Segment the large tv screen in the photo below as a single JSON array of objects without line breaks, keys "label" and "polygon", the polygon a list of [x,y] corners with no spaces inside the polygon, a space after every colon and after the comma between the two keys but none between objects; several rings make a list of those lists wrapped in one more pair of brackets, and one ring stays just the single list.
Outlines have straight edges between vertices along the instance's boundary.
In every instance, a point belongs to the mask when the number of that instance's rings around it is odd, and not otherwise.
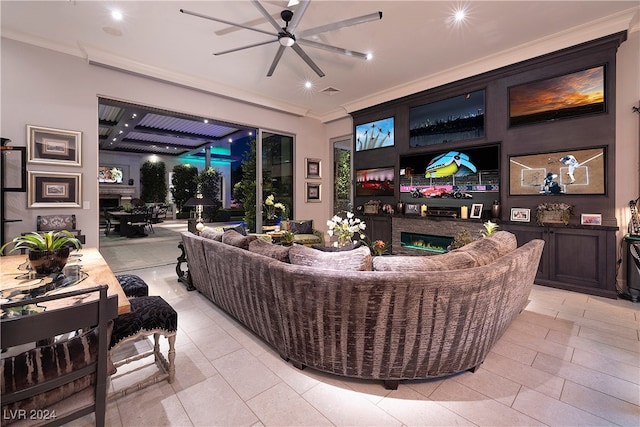
[{"label": "large tv screen", "polygon": [[455,141],[476,139],[484,137],[485,90],[479,90],[443,100],[410,108],[410,147],[418,147],[446,143]]},{"label": "large tv screen", "polygon": [[99,183],[104,183],[121,184],[123,181],[123,168],[119,166],[99,166],[98,171],[98,179]]},{"label": "large tv screen", "polygon": [[355,140],[356,151],[366,150],[394,146],[394,117],[389,118],[383,119],[363,124],[356,125],[356,142]]},{"label": "large tv screen", "polygon": [[413,197],[472,197],[474,192],[498,192],[500,183],[500,149],[499,145],[486,146],[433,152],[416,155],[400,156],[400,193],[411,193]]}]

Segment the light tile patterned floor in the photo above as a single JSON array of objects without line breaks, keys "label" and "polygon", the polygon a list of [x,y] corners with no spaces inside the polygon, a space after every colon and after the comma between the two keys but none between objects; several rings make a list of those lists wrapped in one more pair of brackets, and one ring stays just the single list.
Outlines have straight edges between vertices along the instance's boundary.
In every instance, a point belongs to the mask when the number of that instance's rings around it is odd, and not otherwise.
[{"label": "light tile patterned floor", "polygon": [[[534,425],[567,426],[607,425],[640,426],[640,304],[591,296],[539,286],[534,287],[530,303],[505,334],[476,373],[463,373],[444,379],[402,382],[396,391],[385,390],[379,382],[352,380],[324,374],[308,369],[298,370],[197,292],[188,292],[176,280],[174,264],[128,271],[142,277],[149,285],[151,294],[160,295],[179,312],[176,351],[176,380],[173,385],[163,381],[108,404],[107,423],[111,426],[325,426],[446,426],[450,425],[507,426]],[[90,425],[94,419],[90,416],[73,425]],[[179,250],[168,245],[165,250],[175,252]],[[145,251],[137,250],[138,257],[145,257]]]}]

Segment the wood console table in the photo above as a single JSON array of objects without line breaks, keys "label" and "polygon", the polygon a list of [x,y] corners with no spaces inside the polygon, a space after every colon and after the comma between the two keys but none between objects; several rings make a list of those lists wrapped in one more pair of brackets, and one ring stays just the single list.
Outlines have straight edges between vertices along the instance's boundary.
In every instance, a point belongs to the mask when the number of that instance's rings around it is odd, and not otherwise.
[{"label": "wood console table", "polygon": [[[72,252],[65,269],[72,269],[77,265],[79,272],[86,274],[86,278],[75,284],[47,292],[47,294],[52,294],[92,287],[99,285],[108,285],[108,297],[117,296],[118,302],[118,315],[130,312],[130,304],[114,274],[100,253],[97,248],[86,248],[76,252]],[[0,290],[4,293],[10,289],[41,286],[37,278],[28,277],[28,272],[24,267],[28,261],[25,255],[0,256]],[[29,299],[24,299],[26,305]]]}]

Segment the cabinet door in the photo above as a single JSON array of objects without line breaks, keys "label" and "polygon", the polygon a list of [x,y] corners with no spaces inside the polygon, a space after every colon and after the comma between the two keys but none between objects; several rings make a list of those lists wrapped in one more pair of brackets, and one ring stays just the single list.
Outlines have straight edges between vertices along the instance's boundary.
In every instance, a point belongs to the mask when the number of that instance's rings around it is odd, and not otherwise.
[{"label": "cabinet door", "polygon": [[548,255],[550,251],[549,245],[545,231],[543,227],[522,226],[509,224],[504,226],[504,230],[511,232],[517,237],[518,247],[534,239],[544,240],[545,244],[540,262],[538,267],[537,278],[540,279],[549,279],[549,268]]},{"label": "cabinet door", "polygon": [[377,240],[381,240],[390,244],[392,239],[391,226],[391,218],[382,216],[378,217],[374,216],[368,216],[370,217],[365,217],[365,221],[367,228],[365,232],[369,238],[373,241]]},{"label": "cabinet door", "polygon": [[608,265],[607,254],[607,232],[599,230],[551,228],[548,232],[549,245],[552,250],[550,254],[550,261],[554,268],[550,272],[549,280],[575,285],[581,288],[607,288],[607,269]]}]

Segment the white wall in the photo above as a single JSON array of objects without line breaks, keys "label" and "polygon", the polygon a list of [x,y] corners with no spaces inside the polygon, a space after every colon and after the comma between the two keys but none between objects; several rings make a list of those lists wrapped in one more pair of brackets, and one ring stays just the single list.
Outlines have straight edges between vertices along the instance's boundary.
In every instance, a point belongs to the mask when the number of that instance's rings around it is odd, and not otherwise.
[{"label": "white wall", "polygon": [[[3,38],[1,56],[1,84],[2,90],[0,126],[2,136],[11,139],[14,146],[26,146],[26,124],[83,131],[82,166],[78,168],[64,168],[53,165],[28,165],[28,170],[83,172],[82,197],[86,209],[74,208],[51,208],[27,209],[27,193],[7,193],[7,218],[21,218],[23,222],[7,224],[6,239],[35,228],[35,217],[40,214],[49,214],[61,211],[76,213],[79,226],[87,237],[87,247],[96,247],[99,241],[98,228],[98,126],[97,115],[98,97],[111,98],[174,111],[249,125],[296,136],[295,181],[296,217],[313,219],[316,224],[323,224],[330,215],[329,204],[308,204],[304,202],[304,157],[328,159],[329,151],[325,126],[315,119],[302,118],[257,107],[160,82],[88,64],[79,58]],[[329,174],[325,173],[322,179],[322,200],[330,200]]]}]

